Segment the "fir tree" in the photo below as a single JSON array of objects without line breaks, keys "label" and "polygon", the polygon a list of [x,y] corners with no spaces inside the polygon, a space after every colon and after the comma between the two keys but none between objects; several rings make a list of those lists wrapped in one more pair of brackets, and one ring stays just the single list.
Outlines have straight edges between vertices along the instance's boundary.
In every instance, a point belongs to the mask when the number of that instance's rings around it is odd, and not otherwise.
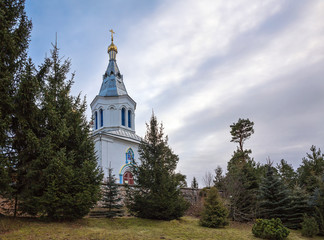
[{"label": "fir tree", "polygon": [[82,217],[88,213],[90,209],[98,200],[100,191],[100,184],[102,177],[101,172],[97,166],[97,162],[95,157],[93,141],[90,138],[90,127],[86,120],[85,114],[86,106],[86,101],[81,101],[80,96],[72,97],[69,93],[74,79],[66,80],[66,76],[69,71],[70,65],[69,59],[61,63],[59,56],[57,47],[55,44],[51,58],[46,58],[44,63],[41,68],[40,73],[41,80],[45,83],[41,100],[39,104],[41,111],[41,117],[39,127],[42,129],[38,136],[41,141],[40,142],[38,153],[28,166],[28,172],[24,180],[28,184],[22,193],[22,209],[30,214],[36,214],[40,213],[52,219],[73,219]]},{"label": "fir tree", "polygon": [[39,155],[39,151],[41,144],[40,134],[42,130],[40,125],[41,113],[38,104],[40,97],[42,85],[36,75],[36,71],[30,59],[25,66],[23,73],[21,74],[17,92],[14,98],[15,115],[13,117],[12,131],[14,136],[12,146],[16,153],[14,164],[15,167],[12,170],[15,177],[12,187],[13,187],[13,194],[15,197],[15,210],[14,215],[16,215],[16,211],[17,203],[20,197],[21,192],[30,187],[27,175],[28,175],[29,167],[34,159],[36,159]]},{"label": "fir tree", "polygon": [[212,187],[208,192],[207,197],[204,203],[204,207],[201,215],[200,224],[203,226],[213,228],[223,227],[229,224],[228,218],[228,211],[224,205],[223,204],[218,193],[218,190],[214,187]]},{"label": "fir tree", "polygon": [[191,188],[197,189],[198,187],[198,183],[195,177],[194,176],[191,184]]},{"label": "fir tree", "polygon": [[111,218],[120,215],[122,212],[121,207],[122,209],[123,205],[119,203],[121,202],[121,198],[119,197],[118,186],[115,181],[115,177],[112,173],[112,168],[108,168],[108,177],[103,188],[103,208],[104,208],[108,209],[106,217]]},{"label": "fir tree", "polygon": [[25,0],[10,0],[6,1],[0,1],[0,40],[1,44],[0,53],[0,133],[0,195],[2,195],[6,192],[10,191],[10,183],[12,178],[16,176],[10,176],[14,167],[15,158],[15,153],[12,148],[12,138],[14,137],[12,133],[12,118],[15,114],[14,103],[13,104],[15,92],[21,69],[23,67],[26,57],[26,50],[28,47],[32,23],[27,17],[25,11]]},{"label": "fir tree", "polygon": [[289,209],[291,202],[289,197],[289,193],[287,188],[274,173],[274,170],[270,163],[268,163],[266,175],[262,181],[260,185],[258,198],[259,200],[259,217],[269,219],[275,218],[280,218],[283,224],[287,223],[289,219]]},{"label": "fir tree", "polygon": [[158,124],[156,117],[155,117],[153,113],[149,124],[147,124],[147,131],[144,139],[139,146],[140,165],[133,168],[134,175],[137,186],[130,196],[131,200],[128,205],[130,211],[139,217],[146,218],[167,220],[176,219],[184,215],[184,211],[188,208],[188,204],[184,199],[180,192],[180,183],[179,178],[175,175],[175,170],[179,159],[168,146],[167,137],[164,137],[163,126]]}]

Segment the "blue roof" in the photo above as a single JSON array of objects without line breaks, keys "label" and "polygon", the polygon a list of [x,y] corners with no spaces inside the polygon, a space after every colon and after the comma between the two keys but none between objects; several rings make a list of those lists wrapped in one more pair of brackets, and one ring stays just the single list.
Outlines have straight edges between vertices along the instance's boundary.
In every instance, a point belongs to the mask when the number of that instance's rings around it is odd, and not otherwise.
[{"label": "blue roof", "polygon": [[109,59],[109,64],[105,73],[103,76],[103,80],[99,94],[101,96],[114,96],[127,95],[127,93],[123,80],[123,76],[121,75],[115,59]]}]

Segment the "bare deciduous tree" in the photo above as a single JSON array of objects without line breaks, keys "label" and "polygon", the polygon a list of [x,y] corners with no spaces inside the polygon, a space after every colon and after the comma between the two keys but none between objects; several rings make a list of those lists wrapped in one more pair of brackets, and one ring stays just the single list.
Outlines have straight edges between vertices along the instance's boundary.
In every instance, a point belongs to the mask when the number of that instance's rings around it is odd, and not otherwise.
[{"label": "bare deciduous tree", "polygon": [[203,181],[206,187],[210,188],[212,186],[214,177],[212,173],[210,172],[206,172],[203,178]]}]

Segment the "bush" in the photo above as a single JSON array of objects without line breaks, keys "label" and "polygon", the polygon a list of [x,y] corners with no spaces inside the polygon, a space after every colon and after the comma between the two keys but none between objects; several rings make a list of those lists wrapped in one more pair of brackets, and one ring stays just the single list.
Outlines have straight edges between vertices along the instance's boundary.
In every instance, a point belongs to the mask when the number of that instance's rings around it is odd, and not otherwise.
[{"label": "bush", "polygon": [[209,191],[206,198],[204,203],[204,207],[201,215],[200,224],[203,226],[213,228],[223,227],[229,224],[228,217],[228,211],[224,205],[223,204],[219,196],[218,191],[215,187],[212,187]]},{"label": "bush", "polygon": [[302,235],[308,237],[312,237],[318,234],[319,232],[319,228],[317,223],[314,217],[310,217],[306,215],[304,215],[304,219],[302,224]]},{"label": "bush", "polygon": [[280,240],[284,239],[289,235],[290,231],[284,226],[279,218],[275,219],[270,219],[272,220],[264,219],[257,219],[255,223],[252,228],[252,232],[256,237],[265,239],[276,240]]}]

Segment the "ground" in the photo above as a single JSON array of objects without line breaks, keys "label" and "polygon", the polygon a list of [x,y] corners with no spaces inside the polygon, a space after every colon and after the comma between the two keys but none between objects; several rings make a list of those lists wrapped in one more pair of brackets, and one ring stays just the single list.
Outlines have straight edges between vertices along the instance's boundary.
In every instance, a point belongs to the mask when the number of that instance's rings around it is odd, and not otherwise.
[{"label": "ground", "polygon": [[[42,239],[90,239],[94,240],[113,239],[124,240],[147,239],[145,240],[154,239],[194,239],[233,240],[259,239],[253,236],[251,232],[251,225],[245,224],[231,223],[229,227],[218,229],[211,229],[199,226],[198,219],[190,217],[184,217],[179,220],[165,221],[149,220],[130,217],[126,217],[114,219],[100,219],[86,218],[73,222],[49,222],[32,219],[20,218],[16,220],[12,218],[0,217],[0,240],[13,239],[27,239],[31,240]],[[301,236],[300,231],[291,231],[288,240],[297,240],[308,239]],[[324,239],[320,237],[312,238],[314,240]]]}]

